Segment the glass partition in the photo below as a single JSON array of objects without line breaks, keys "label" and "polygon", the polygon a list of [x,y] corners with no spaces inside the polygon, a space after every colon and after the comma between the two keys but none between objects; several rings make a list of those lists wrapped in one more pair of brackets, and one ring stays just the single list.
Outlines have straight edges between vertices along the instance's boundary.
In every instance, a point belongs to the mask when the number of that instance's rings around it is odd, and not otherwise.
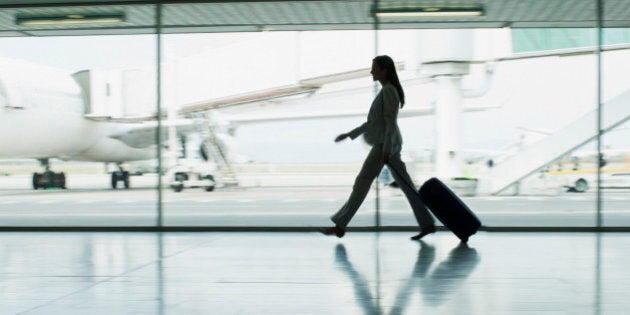
[{"label": "glass partition", "polygon": [[628,121],[630,114],[628,103],[630,99],[630,86],[627,79],[627,74],[630,70],[630,66],[627,61],[630,56],[630,30],[626,28],[605,28],[602,32],[603,45],[602,50],[602,128],[603,132],[601,150],[601,183],[602,205],[602,225],[610,227],[630,227],[630,211],[627,206],[630,196],[630,153],[628,140],[630,136],[630,125]]},{"label": "glass partition", "polygon": [[[369,70],[373,56],[374,39],[372,31],[216,33],[204,34],[164,34],[164,108],[170,114],[163,124],[170,126],[178,120],[188,127],[171,128],[169,134],[169,152],[165,154],[169,170],[165,183],[165,226],[320,226],[332,224],[328,219],[344,204],[350,193],[353,182],[369,149],[362,139],[334,143],[335,137],[356,127],[365,121],[374,92]],[[374,226],[375,194],[372,190],[350,226]]]},{"label": "glass partition", "polygon": [[[406,65],[401,76],[408,103],[399,113],[407,115],[399,122],[404,140],[403,154],[418,185],[433,176],[440,178],[465,200],[486,226],[561,226],[582,227],[595,225],[595,196],[592,189],[585,193],[576,193],[574,188],[565,184],[565,171],[573,167],[573,156],[592,143],[596,135],[597,84],[596,57],[594,51],[596,29],[429,29],[425,30],[395,30],[379,31],[379,53],[391,54]],[[416,225],[410,207],[399,189],[389,187],[383,193],[383,225],[399,226]]]},{"label": "glass partition", "polygon": [[[334,137],[362,123],[378,88],[368,73],[375,54],[388,54],[396,60],[407,99],[399,121],[404,140],[402,156],[417,186],[433,175],[442,179],[466,201],[487,226],[522,227],[597,227],[597,166],[601,168],[604,226],[627,226],[625,179],[628,163],[624,150],[627,126],[624,103],[628,34],[622,13],[625,3],[605,0],[601,79],[598,72],[595,3],[581,1],[583,10],[571,18],[555,15],[543,18],[531,10],[501,26],[492,20],[496,12],[489,10],[477,24],[466,18],[431,23],[413,18],[375,21],[369,1],[316,1],[293,6],[283,2],[132,5],[4,8],[0,9],[0,123],[5,128],[0,134],[0,226],[156,226],[157,213],[163,210],[164,226],[319,226],[331,224],[328,218],[344,204],[369,148],[361,139],[334,144]],[[409,205],[387,170],[382,173],[350,226],[416,226]],[[600,102],[604,132],[599,155],[597,139],[597,109]],[[158,173],[163,173],[161,199],[156,196]],[[161,119],[163,141],[158,145],[156,119]],[[158,171],[158,146],[163,156],[162,169]],[[161,64],[156,64],[159,35]]]},{"label": "glass partition", "polygon": [[[141,14],[149,24],[154,22],[155,6],[70,7],[3,9],[1,14],[15,18],[5,31],[19,32],[18,36],[0,38],[0,140],[2,147],[0,154],[0,226],[154,226],[157,211],[155,190],[157,185],[156,165],[157,151],[155,137],[156,86],[155,63],[156,34],[125,35],[114,27],[138,22]],[[47,21],[42,17],[81,15],[88,19],[94,12],[127,12],[123,20],[105,28],[97,21],[67,27],[61,32],[59,21]],[[102,36],[73,36],[92,32],[90,28],[101,29]]]}]

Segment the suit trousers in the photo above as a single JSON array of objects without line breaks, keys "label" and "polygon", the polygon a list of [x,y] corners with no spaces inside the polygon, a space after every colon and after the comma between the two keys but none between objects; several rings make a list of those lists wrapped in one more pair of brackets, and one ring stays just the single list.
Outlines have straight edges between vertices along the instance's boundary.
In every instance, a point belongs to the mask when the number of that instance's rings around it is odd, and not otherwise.
[{"label": "suit trousers", "polygon": [[[373,146],[368,155],[360,171],[355,180],[352,191],[348,200],[337,213],[335,213],[330,219],[338,226],[345,229],[357,211],[367,195],[374,180],[380,173],[384,165],[383,160],[383,152],[382,145],[378,144]],[[396,172],[390,171],[398,185],[403,191],[412,209],[419,226],[423,228],[434,224],[434,220],[423,202],[417,192],[403,182],[412,183],[412,180],[407,172],[405,164],[401,159],[400,152],[392,154],[389,160],[389,168],[393,167],[405,178],[400,178]]]}]

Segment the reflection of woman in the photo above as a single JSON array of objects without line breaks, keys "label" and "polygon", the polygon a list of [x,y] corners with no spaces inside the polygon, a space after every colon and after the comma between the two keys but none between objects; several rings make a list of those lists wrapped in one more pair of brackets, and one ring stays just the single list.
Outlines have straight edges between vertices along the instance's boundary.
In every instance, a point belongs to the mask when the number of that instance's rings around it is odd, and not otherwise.
[{"label": "reflection of woman", "polygon": [[[372,147],[365,160],[361,170],[357,176],[349,199],[337,213],[331,217],[336,226],[322,230],[323,234],[341,237],[345,234],[345,229],[365,198],[375,177],[379,174],[385,163],[397,170],[392,173],[396,182],[403,190],[412,208],[417,221],[421,229],[419,234],[411,239],[419,239],[428,234],[435,232],[434,220],[427,210],[424,204],[418,195],[409,185],[405,185],[402,180],[411,183],[411,179],[406,170],[405,164],[401,161],[400,154],[402,147],[402,138],[397,125],[398,110],[404,106],[404,92],[398,78],[393,60],[388,56],[378,56],[373,59],[371,72],[374,81],[381,82],[382,88],[375,98],[368,113],[367,121],[350,132],[339,135],[334,141],[339,142],[348,137],[354,139],[363,133],[366,140]],[[401,174],[405,178],[400,178],[397,172]]]},{"label": "reflection of woman", "polygon": [[[447,259],[440,262],[437,266],[433,266],[436,255],[436,249],[420,240],[420,247],[412,273],[402,284],[395,297],[389,314],[411,314],[420,313],[428,307],[436,307],[446,302],[449,295],[456,293],[459,287],[465,284],[466,280],[472,273],[480,261],[480,257],[474,248],[470,248],[466,243],[460,242],[449,254]],[[363,309],[365,314],[386,314],[379,303],[373,303],[379,299],[372,296],[369,283],[349,259],[343,244],[337,244],[335,251],[335,259],[339,270],[349,276],[353,285],[357,303]],[[412,295],[418,288],[424,298],[426,306],[413,312],[405,312],[408,307],[414,300]]]}]

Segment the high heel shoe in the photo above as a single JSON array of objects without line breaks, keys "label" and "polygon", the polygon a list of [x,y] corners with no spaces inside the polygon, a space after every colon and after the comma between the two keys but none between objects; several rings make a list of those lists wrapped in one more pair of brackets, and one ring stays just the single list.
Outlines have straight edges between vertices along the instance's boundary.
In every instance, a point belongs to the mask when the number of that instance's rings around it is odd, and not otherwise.
[{"label": "high heel shoe", "polygon": [[416,235],[411,237],[412,240],[419,240],[423,238],[425,236],[436,232],[436,228],[435,225],[432,225],[421,229],[420,233]]},{"label": "high heel shoe", "polygon": [[343,237],[345,234],[345,230],[337,226],[333,227],[320,229],[320,232],[325,235],[335,235],[339,238]]}]

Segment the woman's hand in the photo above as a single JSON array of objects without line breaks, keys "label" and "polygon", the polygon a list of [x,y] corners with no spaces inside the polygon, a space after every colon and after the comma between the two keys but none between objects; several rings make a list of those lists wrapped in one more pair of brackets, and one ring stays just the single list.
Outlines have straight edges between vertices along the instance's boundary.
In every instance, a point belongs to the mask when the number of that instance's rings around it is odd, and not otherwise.
[{"label": "woman's hand", "polygon": [[348,136],[348,134],[344,133],[339,135],[335,138],[335,142],[339,142],[347,138]]}]

